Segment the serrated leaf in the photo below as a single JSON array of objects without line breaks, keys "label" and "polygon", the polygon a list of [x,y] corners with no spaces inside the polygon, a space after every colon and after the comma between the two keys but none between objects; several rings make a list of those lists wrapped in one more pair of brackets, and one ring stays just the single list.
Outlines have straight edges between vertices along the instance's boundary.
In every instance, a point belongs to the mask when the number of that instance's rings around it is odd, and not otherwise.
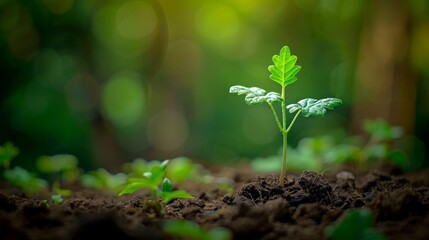
[{"label": "serrated leaf", "polygon": [[309,98],[308,98],[300,100],[297,104],[291,104],[285,107],[290,111],[288,112],[293,113],[299,110],[302,110],[302,114],[304,117],[315,116],[322,116],[326,113],[327,109],[328,109],[332,110],[333,108],[342,104],[342,100],[341,100],[337,98],[328,98],[317,100],[318,99]]},{"label": "serrated leaf", "polygon": [[274,65],[270,65],[267,69],[271,72],[270,79],[278,83],[283,87],[287,85],[291,84],[297,80],[296,74],[300,71],[301,67],[295,64],[297,60],[297,56],[291,55],[289,47],[285,46],[281,50],[279,55],[274,55],[272,59]]},{"label": "serrated leaf", "polygon": [[261,103],[266,102],[271,104],[275,102],[279,102],[283,101],[279,93],[273,92],[265,93],[267,92],[263,89],[256,87],[250,87],[250,88],[238,85],[236,86],[232,86],[230,89],[230,93],[238,93],[238,95],[246,94],[245,95],[245,102],[250,105],[256,105]]}]

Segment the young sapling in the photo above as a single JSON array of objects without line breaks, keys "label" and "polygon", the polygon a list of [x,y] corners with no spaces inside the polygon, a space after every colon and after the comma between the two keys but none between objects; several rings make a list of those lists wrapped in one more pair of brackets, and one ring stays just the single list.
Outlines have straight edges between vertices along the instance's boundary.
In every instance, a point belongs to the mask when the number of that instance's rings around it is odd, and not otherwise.
[{"label": "young sapling", "polygon": [[[326,113],[327,109],[332,109],[343,102],[337,98],[326,98],[318,100],[311,98],[306,98],[301,100],[294,104],[290,104],[286,106],[285,97],[286,99],[286,93],[285,89],[287,85],[294,83],[297,79],[296,74],[300,71],[301,67],[295,64],[297,60],[297,56],[291,55],[289,47],[284,46],[281,50],[279,55],[274,55],[272,59],[274,65],[270,65],[268,69],[271,74],[269,78],[281,86],[281,94],[276,92],[267,92],[263,89],[256,87],[245,87],[240,85],[232,86],[229,91],[231,93],[236,93],[239,95],[245,94],[245,102],[250,105],[257,105],[264,102],[268,104],[275,118],[275,120],[279,130],[283,136],[282,166],[279,179],[280,183],[284,183],[285,179],[287,156],[287,137],[298,116],[301,114],[305,117],[314,116],[322,116]],[[281,122],[274,105],[274,103],[280,103],[281,107]],[[287,110],[291,113],[295,113],[295,115],[290,123],[287,125]]]}]

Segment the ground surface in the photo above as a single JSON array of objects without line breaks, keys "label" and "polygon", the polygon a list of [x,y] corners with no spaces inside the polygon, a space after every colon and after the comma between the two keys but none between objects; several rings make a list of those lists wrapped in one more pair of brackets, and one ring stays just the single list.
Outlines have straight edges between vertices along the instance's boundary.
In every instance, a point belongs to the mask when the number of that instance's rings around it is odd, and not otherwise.
[{"label": "ground surface", "polygon": [[166,206],[164,216],[160,215],[157,209],[147,204],[141,205],[142,201],[147,198],[147,193],[143,191],[132,195],[120,197],[98,191],[74,187],[73,195],[67,198],[58,206],[43,207],[36,197],[28,197],[18,191],[3,186],[0,193],[0,239],[175,239],[161,232],[161,224],[164,219],[187,219],[195,222],[206,228],[225,227],[231,230],[235,239],[325,239],[324,229],[339,219],[349,209],[366,207],[372,211],[375,219],[375,229],[381,232],[389,239],[429,239],[429,171],[413,174],[395,176],[379,171],[373,171],[361,176],[355,176],[348,172],[342,172],[330,178],[313,172],[304,172],[294,176],[290,174],[287,183],[282,185],[272,176],[259,177],[229,170],[221,174],[229,176],[234,181],[235,191],[231,194],[226,194],[215,185],[189,184],[182,187],[192,193],[195,198],[176,200]]}]

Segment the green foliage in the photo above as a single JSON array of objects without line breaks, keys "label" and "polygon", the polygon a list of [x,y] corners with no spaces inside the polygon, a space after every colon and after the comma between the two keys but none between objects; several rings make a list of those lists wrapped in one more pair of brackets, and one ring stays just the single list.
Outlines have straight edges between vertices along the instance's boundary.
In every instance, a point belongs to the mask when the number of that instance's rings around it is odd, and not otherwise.
[{"label": "green foliage", "polygon": [[288,112],[293,113],[299,110],[302,110],[302,114],[304,117],[315,116],[322,116],[326,113],[327,109],[328,109],[332,110],[333,108],[338,106],[342,104],[341,100],[337,98],[327,98],[318,100],[316,99],[311,98],[307,98],[299,101],[295,104],[291,104],[285,107],[290,111]]},{"label": "green foliage", "polygon": [[40,205],[43,207],[48,208],[49,206],[48,200],[45,199],[40,201]]},{"label": "green foliage", "polygon": [[247,87],[236,85],[237,86],[232,86],[230,89],[230,93],[238,93],[238,95],[246,94],[245,95],[245,102],[249,105],[257,105],[264,102],[271,103],[279,102],[283,101],[279,93],[274,92],[270,92],[266,94],[266,91],[260,88],[256,87],[247,88]]},{"label": "green foliage", "polygon": [[[279,130],[283,136],[283,145],[281,170],[279,179],[280,183],[284,183],[286,169],[287,153],[287,136],[300,113],[305,117],[312,116],[322,116],[326,113],[326,109],[332,109],[342,103],[341,99],[333,98],[327,98],[319,100],[308,98],[301,100],[297,104],[285,105],[285,87],[290,84],[294,83],[297,79],[296,74],[300,71],[301,67],[295,64],[297,60],[297,56],[291,55],[289,47],[285,46],[280,51],[280,55],[274,55],[272,59],[274,64],[268,67],[269,72],[271,72],[270,79],[275,82],[281,85],[281,94],[273,92],[266,94],[265,90],[255,87],[232,86],[230,89],[230,93],[238,93],[238,95],[245,94],[245,102],[250,105],[256,105],[265,102],[270,106]],[[273,104],[276,102],[281,103],[281,122]],[[286,109],[289,109],[289,113],[296,113],[293,119],[288,126],[287,122]]]},{"label": "green foliage", "polygon": [[13,145],[14,144],[10,142],[6,142],[3,146],[0,146],[0,166],[2,166],[4,168],[9,168],[10,164],[10,163],[14,157],[16,157],[19,153],[19,149]]},{"label": "green foliage", "polygon": [[163,199],[163,203],[166,204],[175,199],[184,198],[193,198],[193,196],[189,193],[183,190],[179,190],[173,191],[172,183],[171,182],[168,178],[164,178],[163,182],[162,183],[162,189],[157,191],[157,195]]},{"label": "green foliage", "polygon": [[367,209],[362,209],[358,210],[351,210],[342,218],[341,222],[337,223],[326,228],[325,234],[329,239],[336,240],[341,240],[345,239],[352,240],[381,240],[385,239],[383,235],[372,228],[373,222],[373,218],[371,212]]},{"label": "green foliage", "polygon": [[378,141],[385,141],[397,139],[403,135],[403,130],[399,127],[397,127],[391,126],[384,121],[380,119],[377,120],[367,121],[364,122],[364,128],[367,133],[371,135],[371,137]]},{"label": "green foliage", "polygon": [[52,186],[52,191],[54,194],[58,194],[65,197],[71,196],[72,192],[71,190],[67,189],[63,189],[60,187],[60,183],[57,181],[55,181]]},{"label": "green foliage", "polygon": [[180,198],[192,198],[192,195],[185,191],[181,190],[173,191],[173,188],[171,182],[168,178],[165,178],[166,169],[169,162],[169,160],[166,160],[154,166],[153,165],[150,172],[144,172],[142,177],[136,177],[128,178],[128,183],[125,187],[119,194],[120,195],[131,194],[135,192],[140,189],[150,189],[154,196],[155,197],[160,197],[163,199],[163,203],[166,204],[172,200]]},{"label": "green foliage", "polygon": [[61,172],[74,171],[76,170],[78,165],[78,161],[76,157],[72,155],[68,154],[57,154],[59,155],[49,156],[43,156],[38,159],[36,163],[37,168],[42,172],[47,173],[54,173]]},{"label": "green foliage", "polygon": [[[296,171],[307,170],[320,171],[326,169],[334,169],[342,163],[351,163],[363,170],[382,164],[387,162],[399,167],[404,171],[411,170],[411,164],[407,155],[401,150],[394,148],[395,145],[391,134],[384,135],[382,139],[375,128],[368,132],[369,136],[369,141],[363,142],[364,137],[358,135],[346,137],[340,140],[336,140],[333,136],[318,136],[305,138],[299,141],[296,148],[288,148],[289,168]],[[272,171],[279,168],[280,164],[276,163],[281,158],[281,154],[263,158],[257,158],[252,161],[252,167],[258,171]],[[394,129],[396,140],[400,139],[402,130],[398,127],[393,127],[389,125],[381,120],[365,121],[365,126],[379,126],[384,133],[393,131],[385,129]]]},{"label": "green foliage", "polygon": [[95,171],[93,171],[86,174],[83,174],[80,179],[82,185],[86,187],[89,187],[102,190],[107,190],[115,193],[119,191],[126,182],[126,180],[127,176],[123,173],[112,174],[107,171],[104,169],[98,169]]},{"label": "green foliage", "polygon": [[197,172],[198,168],[198,166],[192,162],[189,158],[183,157],[179,157],[171,160],[170,161],[167,168],[166,169],[166,176],[174,182],[176,183],[180,183],[195,177],[195,176],[200,173]]},{"label": "green foliage", "polygon": [[69,182],[73,182],[78,180],[80,176],[80,171],[78,167],[78,160],[75,156],[68,154],[57,154],[59,155],[47,156],[42,156],[37,159],[36,166],[40,172],[53,175],[56,179],[54,180],[61,180]]},{"label": "green foliage", "polygon": [[63,196],[60,194],[55,194],[51,196],[51,199],[54,205],[59,205],[63,200]]},{"label": "green foliage", "polygon": [[123,169],[125,173],[132,174],[138,176],[142,175],[145,171],[146,172],[150,170],[149,162],[144,159],[140,158],[136,158],[138,159],[134,159],[131,163],[126,163],[123,165]]},{"label": "green foliage", "polygon": [[8,169],[3,172],[4,177],[10,184],[15,186],[21,189],[25,192],[30,194],[34,193],[39,192],[47,187],[47,183],[45,180],[38,178],[33,174],[22,168],[17,166],[12,169]]},{"label": "green foliage", "polygon": [[270,65],[267,69],[271,72],[270,79],[278,83],[283,87],[290,84],[294,83],[297,79],[296,74],[300,71],[301,67],[295,64],[297,60],[297,56],[291,55],[289,47],[284,46],[281,50],[279,55],[274,55],[272,59],[274,65]]},{"label": "green foliage", "polygon": [[210,230],[206,230],[202,228],[197,224],[189,221],[183,220],[166,220],[163,224],[163,230],[167,233],[176,237],[180,239],[199,240],[228,240],[232,239],[232,235],[230,231],[225,228],[214,228]]}]

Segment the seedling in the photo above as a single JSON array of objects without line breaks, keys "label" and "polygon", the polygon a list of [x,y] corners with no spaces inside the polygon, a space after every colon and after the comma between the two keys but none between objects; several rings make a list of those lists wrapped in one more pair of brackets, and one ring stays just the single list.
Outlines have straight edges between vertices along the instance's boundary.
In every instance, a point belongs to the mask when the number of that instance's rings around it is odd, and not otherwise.
[{"label": "seedling", "polygon": [[[257,105],[266,102],[272,111],[279,130],[283,136],[282,166],[279,179],[280,183],[284,183],[285,179],[287,156],[287,137],[298,116],[301,114],[305,117],[314,116],[322,116],[326,113],[327,109],[332,109],[343,102],[337,98],[326,98],[318,100],[311,98],[306,98],[301,100],[294,104],[290,104],[286,106],[285,98],[286,94],[285,88],[297,80],[296,74],[300,71],[301,67],[295,64],[297,60],[297,56],[291,55],[289,47],[284,46],[281,50],[279,55],[274,55],[272,59],[274,64],[268,67],[269,72],[271,72],[270,79],[281,86],[281,94],[274,92],[267,93],[265,90],[257,87],[250,87],[250,88],[238,85],[230,88],[230,93],[238,93],[238,95],[245,94],[245,102],[250,105]],[[281,104],[281,112],[282,120],[281,122],[276,110],[272,104],[279,103]],[[287,126],[287,110],[291,113],[295,113],[295,115],[291,122]]]},{"label": "seedling", "polygon": [[167,204],[172,200],[179,198],[192,198],[192,195],[187,192],[182,190],[178,190],[174,191],[170,180],[164,177],[165,175],[165,170],[169,161],[167,159],[158,165],[153,166],[150,172],[145,172],[142,177],[128,178],[128,185],[124,189],[119,195],[131,194],[135,192],[140,189],[150,189],[152,193],[155,198],[159,197],[163,199],[163,204]]},{"label": "seedling", "polygon": [[351,210],[342,218],[341,222],[332,225],[327,227],[325,231],[325,234],[329,239],[336,240],[348,239],[353,240],[369,239],[376,240],[381,240],[385,239],[383,235],[372,228],[373,222],[373,218],[371,212],[366,208],[358,210]]},{"label": "seedling", "polygon": [[0,146],[0,166],[1,166],[6,169],[7,169],[10,167],[10,163],[12,159],[18,155],[19,151],[19,149],[14,146],[11,142],[7,142],[2,146]]},{"label": "seedling", "polygon": [[[168,168],[166,168],[166,176],[174,182],[181,183],[191,178],[195,175],[196,171],[196,164],[192,163],[190,159],[185,157],[177,157],[169,161]],[[141,158],[138,158],[130,163],[126,163],[123,168],[125,172],[130,175],[137,176],[142,176],[146,172],[150,172],[154,168],[155,168],[162,163],[159,161],[147,161]]]},{"label": "seedling", "polygon": [[65,181],[72,182],[78,179],[80,172],[78,168],[78,160],[75,156],[68,154],[60,154],[56,155],[50,156],[45,156],[39,157],[36,163],[38,170],[44,173],[54,175],[57,179],[60,178]]},{"label": "seedling", "polygon": [[126,184],[126,180],[127,176],[123,173],[112,174],[107,171],[104,169],[100,168],[87,174],[83,174],[80,179],[83,186],[97,189],[102,190],[107,190],[111,192],[115,192],[116,193],[120,191],[124,184]]},{"label": "seedling", "polygon": [[67,189],[63,189],[60,187],[60,183],[57,181],[55,181],[52,185],[52,192],[55,194],[60,195],[66,197],[71,196],[72,192],[71,190]]},{"label": "seedling", "polygon": [[63,201],[63,196],[60,194],[55,194],[51,196],[51,201],[52,199],[53,204],[57,206],[58,205]]},{"label": "seedling", "polygon": [[3,174],[5,179],[12,185],[13,185],[20,188],[21,189],[26,193],[32,194],[33,193],[39,192],[47,187],[47,182],[44,180],[36,177],[35,175],[20,167],[14,167],[13,169],[9,169],[5,170]]},{"label": "seedling", "polygon": [[197,224],[189,221],[183,220],[165,220],[163,226],[163,230],[168,233],[180,239],[201,240],[228,240],[232,239],[232,234],[228,229],[224,228],[214,228],[210,230],[206,230],[202,228]]}]

